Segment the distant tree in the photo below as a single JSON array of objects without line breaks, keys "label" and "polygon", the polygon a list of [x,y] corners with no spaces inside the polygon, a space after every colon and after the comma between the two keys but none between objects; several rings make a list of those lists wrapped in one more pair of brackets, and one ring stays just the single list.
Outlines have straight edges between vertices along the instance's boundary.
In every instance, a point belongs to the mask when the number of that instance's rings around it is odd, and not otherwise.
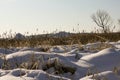
[{"label": "distant tree", "polygon": [[118,19],[118,23],[120,26],[120,19]]},{"label": "distant tree", "polygon": [[[119,18],[118,23],[120,25],[120,20]],[[120,31],[120,26],[119,27],[119,33]]]},{"label": "distant tree", "polygon": [[96,13],[92,14],[91,18],[93,19],[93,20],[97,25],[98,26],[102,28],[102,32],[106,33],[110,32],[110,28],[112,25],[112,21],[110,16],[106,11],[102,10],[98,10]]}]

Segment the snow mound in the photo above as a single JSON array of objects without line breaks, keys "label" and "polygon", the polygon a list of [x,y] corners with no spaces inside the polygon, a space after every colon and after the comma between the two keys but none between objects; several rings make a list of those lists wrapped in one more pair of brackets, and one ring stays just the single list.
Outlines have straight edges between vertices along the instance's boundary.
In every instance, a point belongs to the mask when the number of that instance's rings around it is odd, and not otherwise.
[{"label": "snow mound", "polygon": [[[103,72],[96,74],[93,76],[93,75],[82,78],[80,80],[120,80],[120,76],[118,75],[117,75],[111,71],[107,71]],[[98,79],[96,79],[96,78],[97,78]]]},{"label": "snow mound", "polygon": [[17,59],[21,58],[25,59],[29,59],[31,55],[32,56],[33,55],[37,57],[42,56],[40,55],[44,56],[45,59],[48,59],[50,57],[54,57],[54,54],[50,53],[43,52],[29,51],[19,51],[21,52],[17,52],[10,54],[6,55],[6,59],[8,60],[9,59],[16,58]]},{"label": "snow mound", "polygon": [[29,65],[27,64],[32,64],[32,61],[30,60],[33,60],[39,63],[41,62],[41,63],[48,60],[49,58],[53,58],[54,56],[54,54],[50,53],[52,54],[44,52],[28,51],[18,51],[20,52],[16,52],[11,54],[6,55],[6,59],[9,63],[11,66],[11,68],[15,68],[16,64],[18,64],[19,65],[23,63]]},{"label": "snow mound", "polygon": [[26,37],[20,33],[17,33],[14,38],[17,39],[24,39]]},{"label": "snow mound", "polygon": [[114,67],[120,66],[120,61],[119,63],[120,59],[120,52],[115,50],[116,49],[108,48],[106,49],[105,49],[97,53],[85,56],[81,58],[78,62],[84,62],[88,67],[92,67],[90,66],[91,64],[93,68],[94,67],[98,69],[99,70],[108,70],[113,68]]},{"label": "snow mound", "polygon": [[50,49],[50,52],[61,53],[65,53],[66,51],[65,47],[57,46],[53,47]]},{"label": "snow mound", "polygon": [[48,74],[45,72],[41,70],[31,70],[21,69],[17,68],[19,69],[7,70],[6,71],[0,70],[1,74],[6,73],[8,73],[0,77],[0,80],[61,80],[59,79],[66,80],[71,80],[67,78],[66,78],[53,75],[49,74]]}]

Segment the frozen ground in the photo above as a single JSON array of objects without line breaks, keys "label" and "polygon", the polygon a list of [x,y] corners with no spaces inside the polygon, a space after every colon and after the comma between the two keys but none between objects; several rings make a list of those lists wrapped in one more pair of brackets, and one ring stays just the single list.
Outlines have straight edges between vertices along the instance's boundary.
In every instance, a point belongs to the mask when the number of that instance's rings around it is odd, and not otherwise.
[{"label": "frozen ground", "polygon": [[55,46],[51,47],[47,52],[42,52],[40,48],[26,48],[28,47],[22,48],[14,48],[6,49],[0,48],[0,68],[1,66],[0,73],[0,80],[99,80],[120,80],[120,41],[116,42],[112,42],[108,43],[108,42],[103,43],[99,42],[95,43],[89,43],[85,45],[81,45],[81,47],[78,46],[80,45],[75,44],[75,45]]}]

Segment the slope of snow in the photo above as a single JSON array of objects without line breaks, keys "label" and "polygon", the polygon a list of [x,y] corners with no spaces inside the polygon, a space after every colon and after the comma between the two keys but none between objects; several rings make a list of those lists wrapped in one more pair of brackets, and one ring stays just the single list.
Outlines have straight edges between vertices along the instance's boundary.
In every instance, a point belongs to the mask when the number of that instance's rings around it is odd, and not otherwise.
[{"label": "slope of snow", "polygon": [[52,54],[44,52],[28,51],[20,51],[10,54],[6,55],[6,60],[10,62],[9,63],[13,69],[16,65],[17,62],[17,64],[28,63],[26,64],[31,63],[31,59],[34,59],[32,60],[38,61],[42,63],[45,61],[46,61],[50,58],[53,58],[54,56],[54,54],[50,53]]},{"label": "slope of snow", "polygon": [[0,70],[1,74],[6,72],[7,74],[4,76],[3,74],[0,78],[0,80],[61,80],[59,79],[66,80],[70,80],[67,78],[62,77],[51,75],[52,74],[47,74],[47,73],[41,70],[33,70],[19,69],[13,69],[15,70],[1,71]]},{"label": "slope of snow", "polygon": [[114,68],[112,67],[115,67],[120,66],[120,61],[119,63],[120,57],[120,52],[116,51],[117,50],[110,48],[106,48],[108,49],[105,49],[97,53],[85,56],[80,59],[77,64],[79,64],[81,66],[85,67],[85,66],[89,68],[94,67],[92,68],[97,68],[97,69],[102,71],[106,70],[110,70]]},{"label": "slope of snow", "polygon": [[[106,72],[102,72],[94,75],[94,78],[93,75],[84,77],[85,78],[79,79],[81,80],[120,80],[120,75],[117,75],[111,71],[104,71]],[[96,79],[96,78],[97,78],[98,79]]]}]

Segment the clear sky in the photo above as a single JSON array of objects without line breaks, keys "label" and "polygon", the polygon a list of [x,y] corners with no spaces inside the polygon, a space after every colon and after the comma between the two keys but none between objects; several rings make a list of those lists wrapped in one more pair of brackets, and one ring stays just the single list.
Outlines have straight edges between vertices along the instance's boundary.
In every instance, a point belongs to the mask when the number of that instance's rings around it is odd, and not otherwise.
[{"label": "clear sky", "polygon": [[[51,32],[56,30],[57,28],[60,32],[61,30],[72,31],[73,29],[73,27],[76,31],[80,31],[84,30],[88,32],[90,32],[94,30],[94,27],[96,27],[95,23],[93,22],[90,16],[98,10],[101,9],[106,11],[110,14],[113,19],[115,24],[117,24],[117,19],[120,19],[120,0],[0,0],[0,33],[7,31],[12,30],[12,32],[19,32],[24,33],[26,32],[35,33],[37,28],[38,28],[39,32],[37,33],[43,33],[41,32],[46,31]],[[77,25],[78,23],[79,25],[79,26]],[[118,30],[118,25],[117,28]]]}]

